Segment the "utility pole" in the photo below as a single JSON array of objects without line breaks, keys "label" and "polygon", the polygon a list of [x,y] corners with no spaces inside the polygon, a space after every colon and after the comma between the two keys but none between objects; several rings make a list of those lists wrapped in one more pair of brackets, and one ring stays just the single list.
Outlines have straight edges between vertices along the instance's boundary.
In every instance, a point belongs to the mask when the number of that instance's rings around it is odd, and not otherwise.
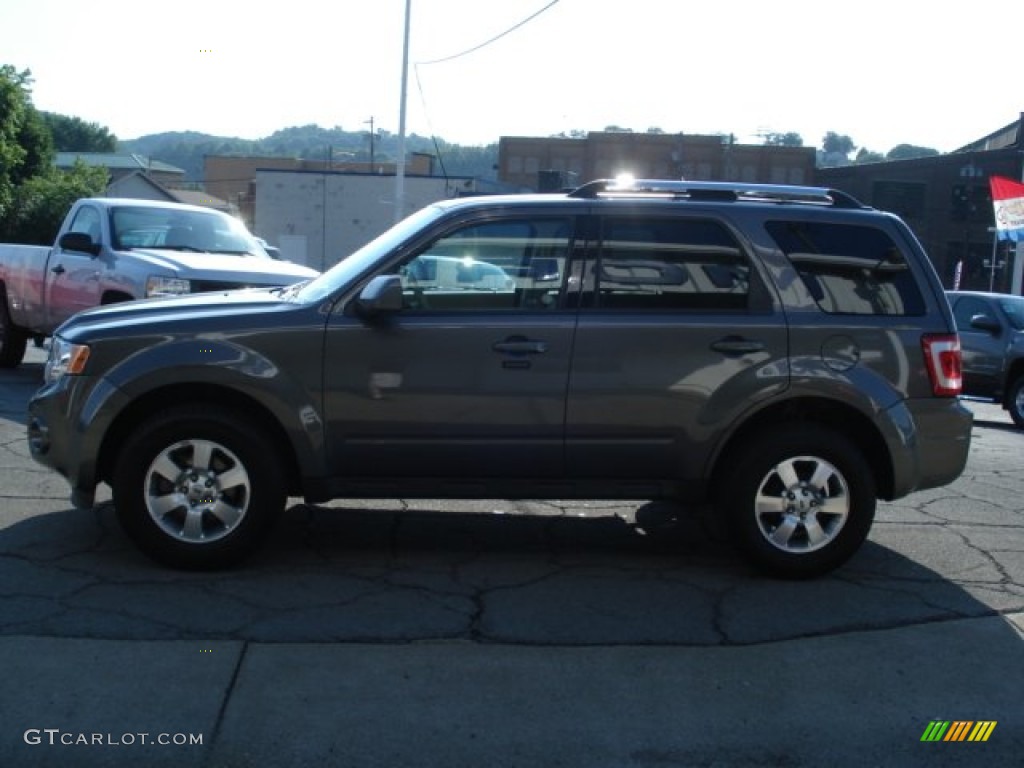
[{"label": "utility pole", "polygon": [[394,219],[396,223],[404,217],[405,179],[405,167],[406,113],[410,26],[411,0],[406,0],[405,7],[404,34],[401,81],[398,155],[396,165],[396,179],[395,210]]},{"label": "utility pole", "polygon": [[374,119],[372,115],[368,121],[364,121],[364,124],[368,123],[370,127],[369,140],[370,168],[370,173],[375,173],[375,142]]}]

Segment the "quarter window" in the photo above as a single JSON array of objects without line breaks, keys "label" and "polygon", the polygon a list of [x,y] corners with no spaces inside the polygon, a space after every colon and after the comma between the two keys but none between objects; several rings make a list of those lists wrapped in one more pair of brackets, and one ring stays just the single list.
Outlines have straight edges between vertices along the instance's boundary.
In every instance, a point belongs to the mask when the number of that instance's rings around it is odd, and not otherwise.
[{"label": "quarter window", "polygon": [[597,300],[585,303],[602,309],[655,310],[742,310],[747,308],[750,283],[750,267],[737,242],[721,224],[711,220],[678,218],[627,218],[605,217],[601,245],[596,262],[594,283]]},{"label": "quarter window", "polygon": [[815,222],[774,221],[766,223],[766,229],[788,258],[810,294],[823,311],[834,314],[907,316],[924,315],[924,303],[909,266],[902,252],[886,232],[874,227]]}]

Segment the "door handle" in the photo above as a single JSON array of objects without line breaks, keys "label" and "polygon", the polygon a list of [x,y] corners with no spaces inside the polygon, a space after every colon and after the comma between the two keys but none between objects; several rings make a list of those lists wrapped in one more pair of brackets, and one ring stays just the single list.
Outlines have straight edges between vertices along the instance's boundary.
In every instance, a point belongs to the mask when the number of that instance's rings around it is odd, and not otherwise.
[{"label": "door handle", "polygon": [[51,268],[51,272],[55,274],[60,275],[66,271],[62,264],[59,264]]},{"label": "door handle", "polygon": [[739,356],[763,351],[765,347],[764,343],[754,340],[745,339],[741,337],[729,336],[714,342],[710,345],[712,349],[728,356]]},{"label": "door handle", "polygon": [[545,353],[548,349],[548,345],[545,341],[532,340],[522,337],[511,337],[503,341],[495,342],[492,346],[492,350],[498,353],[516,355],[523,355],[540,354]]}]

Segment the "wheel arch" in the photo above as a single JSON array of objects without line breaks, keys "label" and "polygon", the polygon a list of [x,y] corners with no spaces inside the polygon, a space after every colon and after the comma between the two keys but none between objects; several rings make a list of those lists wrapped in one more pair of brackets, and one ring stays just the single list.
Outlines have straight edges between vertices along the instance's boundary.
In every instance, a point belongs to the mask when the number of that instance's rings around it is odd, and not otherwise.
[{"label": "wheel arch", "polygon": [[292,442],[284,428],[267,407],[244,392],[219,385],[192,383],[181,383],[153,389],[138,397],[119,413],[105,433],[98,456],[98,478],[110,484],[119,447],[124,444],[126,437],[146,419],[169,405],[207,404],[238,412],[267,433],[281,460],[289,495],[301,495],[302,482],[298,459]]},{"label": "wheel arch", "polygon": [[105,305],[135,300],[136,297],[128,293],[117,290],[107,290],[102,293],[100,304]]},{"label": "wheel arch", "polygon": [[710,475],[712,489],[720,487],[728,473],[731,457],[735,456],[754,434],[798,423],[816,424],[832,429],[842,434],[860,450],[873,474],[879,496],[885,499],[893,497],[895,483],[892,465],[892,455],[881,432],[863,412],[845,403],[819,397],[798,397],[768,406],[750,417],[730,435],[712,460]]}]

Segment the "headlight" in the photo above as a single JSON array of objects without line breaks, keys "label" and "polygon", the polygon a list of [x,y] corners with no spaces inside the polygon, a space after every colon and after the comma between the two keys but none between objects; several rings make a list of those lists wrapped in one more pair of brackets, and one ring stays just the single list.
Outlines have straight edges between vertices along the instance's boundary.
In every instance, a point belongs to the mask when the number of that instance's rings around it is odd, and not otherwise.
[{"label": "headlight", "polygon": [[146,297],[171,296],[191,293],[190,281],[186,279],[160,276],[151,276],[147,279],[146,288]]},{"label": "headlight", "polygon": [[56,335],[51,341],[49,355],[44,368],[44,379],[46,383],[51,383],[66,375],[77,375],[83,372],[90,353],[89,346],[71,343]]}]

